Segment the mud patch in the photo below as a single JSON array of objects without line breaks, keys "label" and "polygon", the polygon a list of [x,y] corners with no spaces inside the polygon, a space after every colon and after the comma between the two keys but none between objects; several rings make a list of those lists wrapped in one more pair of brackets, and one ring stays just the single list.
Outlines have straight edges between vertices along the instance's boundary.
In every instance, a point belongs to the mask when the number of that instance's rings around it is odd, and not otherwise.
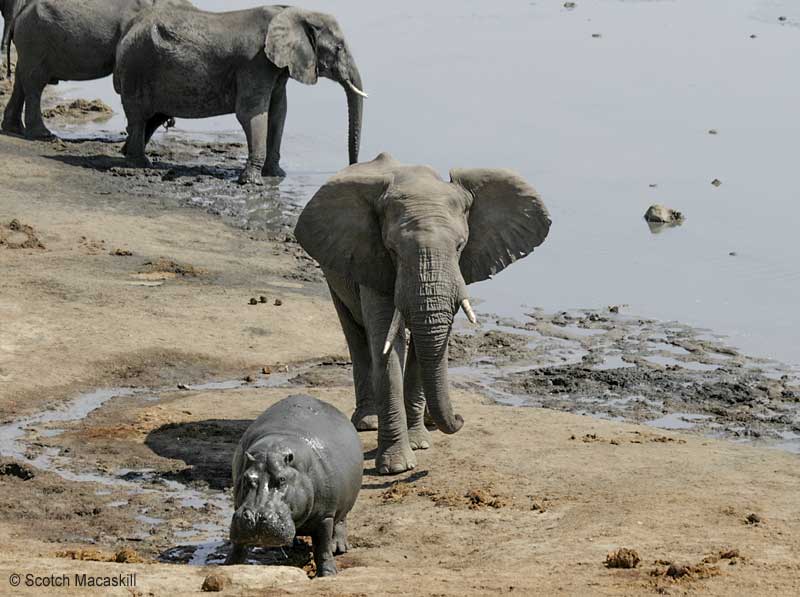
[{"label": "mud patch", "polygon": [[103,562],[128,563],[144,563],[150,560],[142,557],[137,551],[130,548],[124,548],[112,553],[96,549],[77,548],[79,549],[69,549],[55,552],[55,557],[73,560]]},{"label": "mud patch", "polygon": [[[452,334],[451,370],[456,384],[482,392],[504,405],[544,407],[616,420],[628,420],[670,430],[689,431],[750,441],[766,441],[800,452],[800,442],[792,443],[792,438],[800,438],[800,382],[796,371],[777,362],[748,357],[703,331],[682,324],[632,318],[610,310],[548,313],[534,311],[523,321],[496,319],[485,322],[483,331]],[[610,443],[645,441],[681,441],[666,435],[653,438],[611,439]],[[585,436],[582,441],[608,441]]]},{"label": "mud patch", "polygon": [[206,270],[187,264],[182,264],[167,258],[161,257],[156,260],[145,262],[138,272],[137,276],[149,279],[158,279],[180,277],[194,278],[208,273]]},{"label": "mud patch", "polygon": [[637,567],[641,559],[635,550],[626,548],[621,548],[607,554],[605,561],[605,566],[608,568],[614,568],[631,569]]},{"label": "mud patch", "polygon": [[82,99],[77,99],[71,102],[60,103],[49,109],[43,110],[42,114],[44,118],[49,119],[58,118],[70,121],[101,121],[109,119],[113,116],[113,109],[99,99],[90,100]]},{"label": "mud patch", "polygon": [[8,462],[6,463],[0,463],[0,477],[6,477],[4,476],[14,477],[23,481],[28,481],[34,478],[35,476],[33,469],[26,465],[15,462]]},{"label": "mud patch", "polygon": [[23,224],[16,219],[12,219],[8,224],[0,224],[0,247],[4,247],[10,249],[45,249],[45,247],[39,239],[34,230],[30,225]]}]

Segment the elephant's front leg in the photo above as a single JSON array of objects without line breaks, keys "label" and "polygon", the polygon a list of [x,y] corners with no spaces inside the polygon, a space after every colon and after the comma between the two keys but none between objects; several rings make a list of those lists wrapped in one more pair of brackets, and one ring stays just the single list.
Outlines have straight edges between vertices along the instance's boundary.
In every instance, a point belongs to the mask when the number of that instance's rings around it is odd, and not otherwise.
[{"label": "elephant's front leg", "polygon": [[379,474],[398,474],[416,467],[416,460],[409,442],[403,395],[403,366],[405,347],[405,335],[403,330],[394,338],[393,346],[388,355],[382,353],[395,308],[392,297],[382,295],[362,285],[361,290],[362,312],[368,335],[372,364],[371,371],[372,375],[373,395],[376,402],[378,414],[378,445],[375,461],[376,468]]},{"label": "elephant's front leg", "polygon": [[409,441],[412,449],[417,450],[430,448],[431,444],[430,434],[424,423],[424,417],[426,406],[426,401],[423,389],[420,370],[412,337],[409,345],[404,378],[404,394],[405,408],[407,420]]},{"label": "elephant's front leg", "polygon": [[[263,184],[262,173],[266,158],[266,143],[268,128],[268,104],[272,87],[267,88],[266,98],[256,92],[244,90],[240,91],[236,100],[236,116],[245,133],[248,146],[248,159],[245,167],[241,173],[238,182],[242,184]],[[262,94],[264,90],[260,90]]]},{"label": "elephant's front leg", "polygon": [[280,166],[280,152],[288,105],[286,93],[286,84],[288,80],[288,73],[284,73],[276,82],[272,94],[269,109],[267,143],[267,157],[263,172],[263,176],[280,177],[285,177],[286,173]]}]

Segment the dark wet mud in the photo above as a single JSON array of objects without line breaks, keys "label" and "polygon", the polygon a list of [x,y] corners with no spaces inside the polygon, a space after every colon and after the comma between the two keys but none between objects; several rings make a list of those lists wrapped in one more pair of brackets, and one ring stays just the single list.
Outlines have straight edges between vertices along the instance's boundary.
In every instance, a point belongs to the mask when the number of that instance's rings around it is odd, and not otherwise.
[{"label": "dark wet mud", "polygon": [[451,360],[457,382],[475,388],[502,403],[517,406],[535,406],[612,419],[644,423],[660,428],[692,431],[719,437],[757,442],[800,452],[800,378],[796,369],[768,360],[748,357],[707,332],[679,324],[633,318],[610,312],[584,311],[547,314],[538,311],[529,314],[524,323],[496,319],[481,330],[457,333],[452,341]]}]

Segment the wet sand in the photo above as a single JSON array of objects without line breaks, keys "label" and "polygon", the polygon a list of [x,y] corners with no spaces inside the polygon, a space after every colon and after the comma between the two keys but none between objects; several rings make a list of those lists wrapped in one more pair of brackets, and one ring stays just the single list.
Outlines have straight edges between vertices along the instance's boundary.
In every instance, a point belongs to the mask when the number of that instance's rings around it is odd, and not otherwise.
[{"label": "wet sand", "polygon": [[[418,454],[418,469],[392,478],[374,475],[375,433],[364,433],[365,483],[350,522],[352,551],[337,560],[342,572],[336,579],[310,580],[307,546],[256,554],[253,561],[284,565],[221,568],[230,506],[229,460],[243,428],[268,405],[290,393],[309,392],[350,413],[353,403],[346,346],[319,272],[287,235],[292,213],[280,187],[275,193],[278,216],[255,231],[235,228],[176,195],[185,179],[221,192],[237,192],[226,167],[241,158],[239,146],[182,144],[161,146],[163,165],[151,171],[128,171],[117,159],[118,143],[35,143],[0,135],[1,222],[6,242],[0,245],[0,446],[5,456],[0,464],[0,593],[10,573],[136,574],[138,594],[199,593],[205,576],[216,571],[228,578],[228,594],[380,595],[590,594],[795,594],[800,576],[797,455],[705,437],[703,427],[683,433],[575,414],[560,388],[598,403],[583,410],[635,421],[634,408],[620,407],[627,383],[645,399],[642,422],[675,412],[710,413],[712,401],[667,395],[671,383],[713,384],[712,375],[756,375],[739,409],[752,423],[769,409],[791,417],[797,382],[772,374],[777,365],[753,360],[691,330],[608,313],[533,313],[526,321],[484,320],[480,330],[459,329],[453,363],[456,407],[468,423],[454,437],[435,433],[433,449]],[[634,569],[606,568],[606,553],[622,547],[636,549],[641,561]],[[497,391],[548,408],[514,408],[496,403]],[[791,420],[762,425],[770,433],[791,429]],[[612,379],[616,395],[604,401]]]}]

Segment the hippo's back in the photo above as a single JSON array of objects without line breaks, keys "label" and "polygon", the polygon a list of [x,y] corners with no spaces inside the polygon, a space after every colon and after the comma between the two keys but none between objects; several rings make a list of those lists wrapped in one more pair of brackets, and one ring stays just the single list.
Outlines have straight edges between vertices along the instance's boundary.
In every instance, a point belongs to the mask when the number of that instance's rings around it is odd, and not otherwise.
[{"label": "hippo's back", "polygon": [[312,396],[299,394],[290,396],[274,404],[261,414],[247,430],[241,442],[245,446],[268,434],[291,435],[315,439],[325,446],[347,448],[348,444],[360,451],[360,443],[357,434],[350,421],[338,409]]}]

